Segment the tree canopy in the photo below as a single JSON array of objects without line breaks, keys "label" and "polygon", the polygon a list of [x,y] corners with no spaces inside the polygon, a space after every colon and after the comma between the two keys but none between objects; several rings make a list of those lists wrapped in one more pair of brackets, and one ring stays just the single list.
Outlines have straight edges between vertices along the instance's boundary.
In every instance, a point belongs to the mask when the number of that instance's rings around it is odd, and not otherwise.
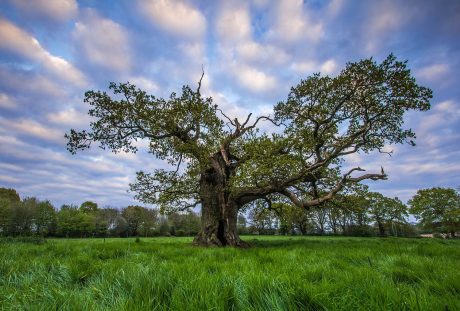
[{"label": "tree canopy", "polygon": [[410,213],[415,215],[415,217],[421,221],[422,225],[435,229],[441,232],[450,233],[454,236],[456,231],[460,230],[460,196],[453,188],[444,188],[436,187],[434,188],[418,190],[416,194],[409,202],[410,207]]},{"label": "tree canopy", "polygon": [[[395,56],[390,55],[380,64],[371,58],[348,64],[335,78],[316,74],[307,78],[291,89],[287,99],[276,104],[273,115],[253,117],[251,113],[243,120],[229,117],[211,99],[201,96],[201,78],[196,90],[184,85],[181,95],[173,93],[167,100],[150,95],[129,83],[110,83],[111,96],[105,91],[87,91],[84,100],[92,106],[88,114],[94,118],[90,130],[76,131],[72,129],[67,135],[69,151],[73,153],[80,149],[89,148],[93,142],[98,142],[100,147],[115,152],[124,151],[137,152],[136,140],[148,139],[150,152],[159,159],[165,160],[172,166],[168,169],[158,169],[152,172],[137,172],[137,182],[130,186],[136,193],[136,198],[146,203],[156,204],[164,211],[181,210],[200,205],[202,209],[202,231],[196,242],[203,245],[239,245],[240,241],[236,233],[236,212],[247,204],[258,200],[289,199],[296,207],[309,208],[320,205],[331,199],[347,185],[369,179],[376,180],[388,178],[384,171],[357,175],[363,168],[355,167],[341,172],[342,157],[359,152],[382,151],[387,144],[406,143],[414,145],[415,134],[409,129],[403,127],[404,113],[410,110],[426,111],[430,106],[431,90],[417,84],[407,68],[407,62],[398,61]],[[269,122],[274,131],[263,131],[258,127],[263,122]]]}]

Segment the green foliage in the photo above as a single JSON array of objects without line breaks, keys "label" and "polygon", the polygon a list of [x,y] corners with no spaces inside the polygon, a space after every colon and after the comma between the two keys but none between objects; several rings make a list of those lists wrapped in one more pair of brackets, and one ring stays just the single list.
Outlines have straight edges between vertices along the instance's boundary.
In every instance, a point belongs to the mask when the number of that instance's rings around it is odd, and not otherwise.
[{"label": "green foliage", "polygon": [[369,211],[371,218],[377,223],[379,230],[380,235],[385,235],[385,227],[389,224],[400,223],[404,223],[405,219],[408,215],[408,211],[406,205],[401,202],[398,198],[388,198],[383,196],[382,194],[373,192],[368,194],[366,198],[368,202],[369,206]]},{"label": "green foliage", "polygon": [[[432,96],[431,90],[417,85],[406,66],[407,62],[397,61],[395,55],[389,55],[380,65],[369,59],[354,63],[348,63],[345,69],[336,77],[321,77],[318,73],[302,81],[299,85],[292,88],[287,101],[279,103],[275,108],[278,117],[282,120],[289,120],[288,132],[300,147],[313,149],[317,146],[323,149],[331,148],[341,152],[344,146],[354,147],[365,152],[382,148],[389,143],[401,143],[412,140],[416,136],[410,129],[406,130],[401,128],[404,113],[412,109],[424,111],[430,109],[429,100]],[[341,135],[340,126],[348,122],[346,131]]]},{"label": "green foliage", "polygon": [[9,242],[0,244],[0,309],[75,310],[447,310],[460,310],[460,273],[457,265],[460,255],[460,241],[454,240],[420,239],[315,237],[265,237],[247,238],[254,247],[247,249],[224,248],[198,248],[190,246],[191,238],[143,238],[139,244],[133,239],[111,239],[59,240],[50,239],[43,245]]},{"label": "green foliage", "polygon": [[46,236],[55,234],[57,225],[57,215],[55,209],[49,201],[42,201],[37,204],[35,210],[34,217],[35,233],[41,236]]},{"label": "green foliage", "polygon": [[96,213],[98,209],[98,207],[97,203],[90,201],[84,201],[80,206],[80,210],[85,213]]},{"label": "green foliage", "polygon": [[[28,235],[34,235],[45,236],[54,234],[56,227],[56,213],[54,208],[49,201],[40,201],[35,198],[26,198],[22,201],[12,200],[5,198],[0,198],[0,234],[5,235],[23,236]],[[9,193],[15,193],[17,195],[15,191],[9,188]]]},{"label": "green foliage", "polygon": [[250,231],[251,233],[265,235],[269,234],[273,234],[276,232],[278,219],[277,218],[277,212],[273,209],[265,207],[265,202],[261,200],[257,200],[249,212],[249,223],[251,224]]},{"label": "green foliage", "polygon": [[410,207],[410,213],[420,220],[423,225],[434,229],[437,231],[447,233],[453,233],[460,230],[460,195],[452,188],[439,188],[435,188],[418,190],[416,194],[409,202]]},{"label": "green foliage", "polygon": [[19,202],[20,200],[19,194],[16,191],[16,190],[8,188],[0,188],[0,199],[6,199],[11,202]]},{"label": "green foliage", "polygon": [[139,193],[139,198],[147,203],[158,204],[166,211],[176,203],[180,203],[182,199],[190,199],[195,197],[194,193],[183,193],[185,183],[176,189],[182,190],[174,197],[169,196],[165,189],[185,179],[194,181],[190,184],[197,186],[196,166],[201,162],[205,161],[212,150],[218,147],[218,138],[223,135],[222,126],[223,122],[216,116],[216,107],[212,103],[212,98],[203,99],[198,88],[195,92],[189,87],[183,87],[182,94],[178,97],[174,92],[168,99],[156,98],[128,83],[117,84],[111,83],[109,87],[117,99],[111,98],[106,92],[90,91],[85,93],[85,101],[92,106],[88,113],[98,121],[91,123],[93,132],[77,132],[73,130],[65,136],[69,139],[68,148],[73,154],[79,149],[89,148],[92,141],[99,141],[102,148],[109,148],[115,152],[126,151],[136,152],[137,148],[133,143],[139,139],[149,139],[149,152],[161,159],[166,159],[172,164],[182,163],[183,160],[188,160],[187,172],[179,178],[177,173],[173,173],[160,169],[151,174],[138,173],[139,182],[131,187]]},{"label": "green foliage", "polygon": [[126,220],[128,227],[128,232],[129,236],[135,236],[139,235],[148,236],[154,229],[157,219],[158,215],[156,210],[150,209],[140,206],[128,206],[127,208],[123,209],[121,213],[122,217]]},{"label": "green foliage", "polygon": [[0,197],[0,234],[3,235],[8,235],[10,232],[10,224],[12,216],[12,208],[13,203],[8,199],[6,198]]},{"label": "green foliage", "polygon": [[170,231],[171,235],[184,236],[192,236],[196,235],[199,231],[200,227],[200,217],[193,212],[190,211],[185,213],[179,213],[175,212],[168,215],[168,221],[171,229]]},{"label": "green foliage", "polygon": [[247,234],[247,222],[246,218],[243,214],[239,213],[237,217],[237,233],[240,235]]},{"label": "green foliage", "polygon": [[86,237],[94,235],[95,227],[95,216],[91,214],[87,214],[80,210],[77,206],[71,205],[63,205],[59,211],[57,215],[57,233],[65,237]]}]

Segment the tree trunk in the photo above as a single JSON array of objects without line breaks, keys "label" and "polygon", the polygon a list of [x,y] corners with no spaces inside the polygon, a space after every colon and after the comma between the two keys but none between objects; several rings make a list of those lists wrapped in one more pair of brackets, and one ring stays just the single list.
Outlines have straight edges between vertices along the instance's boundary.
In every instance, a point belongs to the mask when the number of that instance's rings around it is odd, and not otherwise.
[{"label": "tree trunk", "polygon": [[384,225],[381,221],[377,221],[379,230],[379,235],[381,236],[385,236],[385,230]]},{"label": "tree trunk", "polygon": [[237,203],[230,198],[226,189],[227,177],[229,175],[218,171],[214,168],[210,168],[201,175],[200,185],[201,209],[201,230],[195,238],[193,244],[199,246],[216,246],[221,247],[225,246],[244,247],[250,246],[240,239],[237,230],[237,216],[239,207]]}]

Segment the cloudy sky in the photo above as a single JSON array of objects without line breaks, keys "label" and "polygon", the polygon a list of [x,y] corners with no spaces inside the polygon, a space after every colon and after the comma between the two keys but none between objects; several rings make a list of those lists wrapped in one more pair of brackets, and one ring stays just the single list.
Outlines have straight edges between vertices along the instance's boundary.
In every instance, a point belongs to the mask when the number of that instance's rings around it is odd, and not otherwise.
[{"label": "cloudy sky", "polygon": [[347,160],[349,165],[360,165],[370,171],[379,171],[382,164],[389,176],[389,180],[370,183],[371,189],[407,200],[419,189],[436,186],[456,188],[460,186],[460,38],[460,1],[346,1],[296,0],[208,1],[124,0],[120,1],[84,0],[3,0],[0,4],[0,187],[15,188],[22,197],[31,196],[49,200],[56,205],[93,200],[99,204],[120,207],[135,203],[127,189],[139,169],[147,170],[164,165],[143,151],[136,154],[113,154],[96,148],[73,156],[66,151],[66,141],[63,136],[71,128],[82,129],[88,126],[87,107],[83,102],[84,90],[105,89],[110,81],[131,82],[156,95],[165,97],[185,84],[196,85],[203,65],[206,75],[203,84],[204,91],[231,116],[269,113],[276,102],[285,99],[290,87],[314,72],[330,75],[336,75],[347,62],[372,57],[381,62],[391,51],[400,59],[407,59],[417,82],[434,90],[432,108],[429,112],[408,114],[405,124],[417,133],[417,147],[391,146],[393,157],[377,154],[352,156]]}]

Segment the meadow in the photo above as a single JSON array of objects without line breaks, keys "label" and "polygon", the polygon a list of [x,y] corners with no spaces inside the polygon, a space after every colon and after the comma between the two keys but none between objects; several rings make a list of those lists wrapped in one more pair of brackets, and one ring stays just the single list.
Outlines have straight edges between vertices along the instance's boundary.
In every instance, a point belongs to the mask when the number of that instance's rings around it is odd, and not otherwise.
[{"label": "meadow", "polygon": [[253,245],[247,249],[223,248],[200,248],[191,246],[191,238],[141,238],[137,243],[135,238],[91,239],[48,239],[43,245],[6,240],[0,242],[0,309],[5,310],[250,310],[460,310],[460,240],[380,238],[314,237],[248,236],[244,239]]}]

